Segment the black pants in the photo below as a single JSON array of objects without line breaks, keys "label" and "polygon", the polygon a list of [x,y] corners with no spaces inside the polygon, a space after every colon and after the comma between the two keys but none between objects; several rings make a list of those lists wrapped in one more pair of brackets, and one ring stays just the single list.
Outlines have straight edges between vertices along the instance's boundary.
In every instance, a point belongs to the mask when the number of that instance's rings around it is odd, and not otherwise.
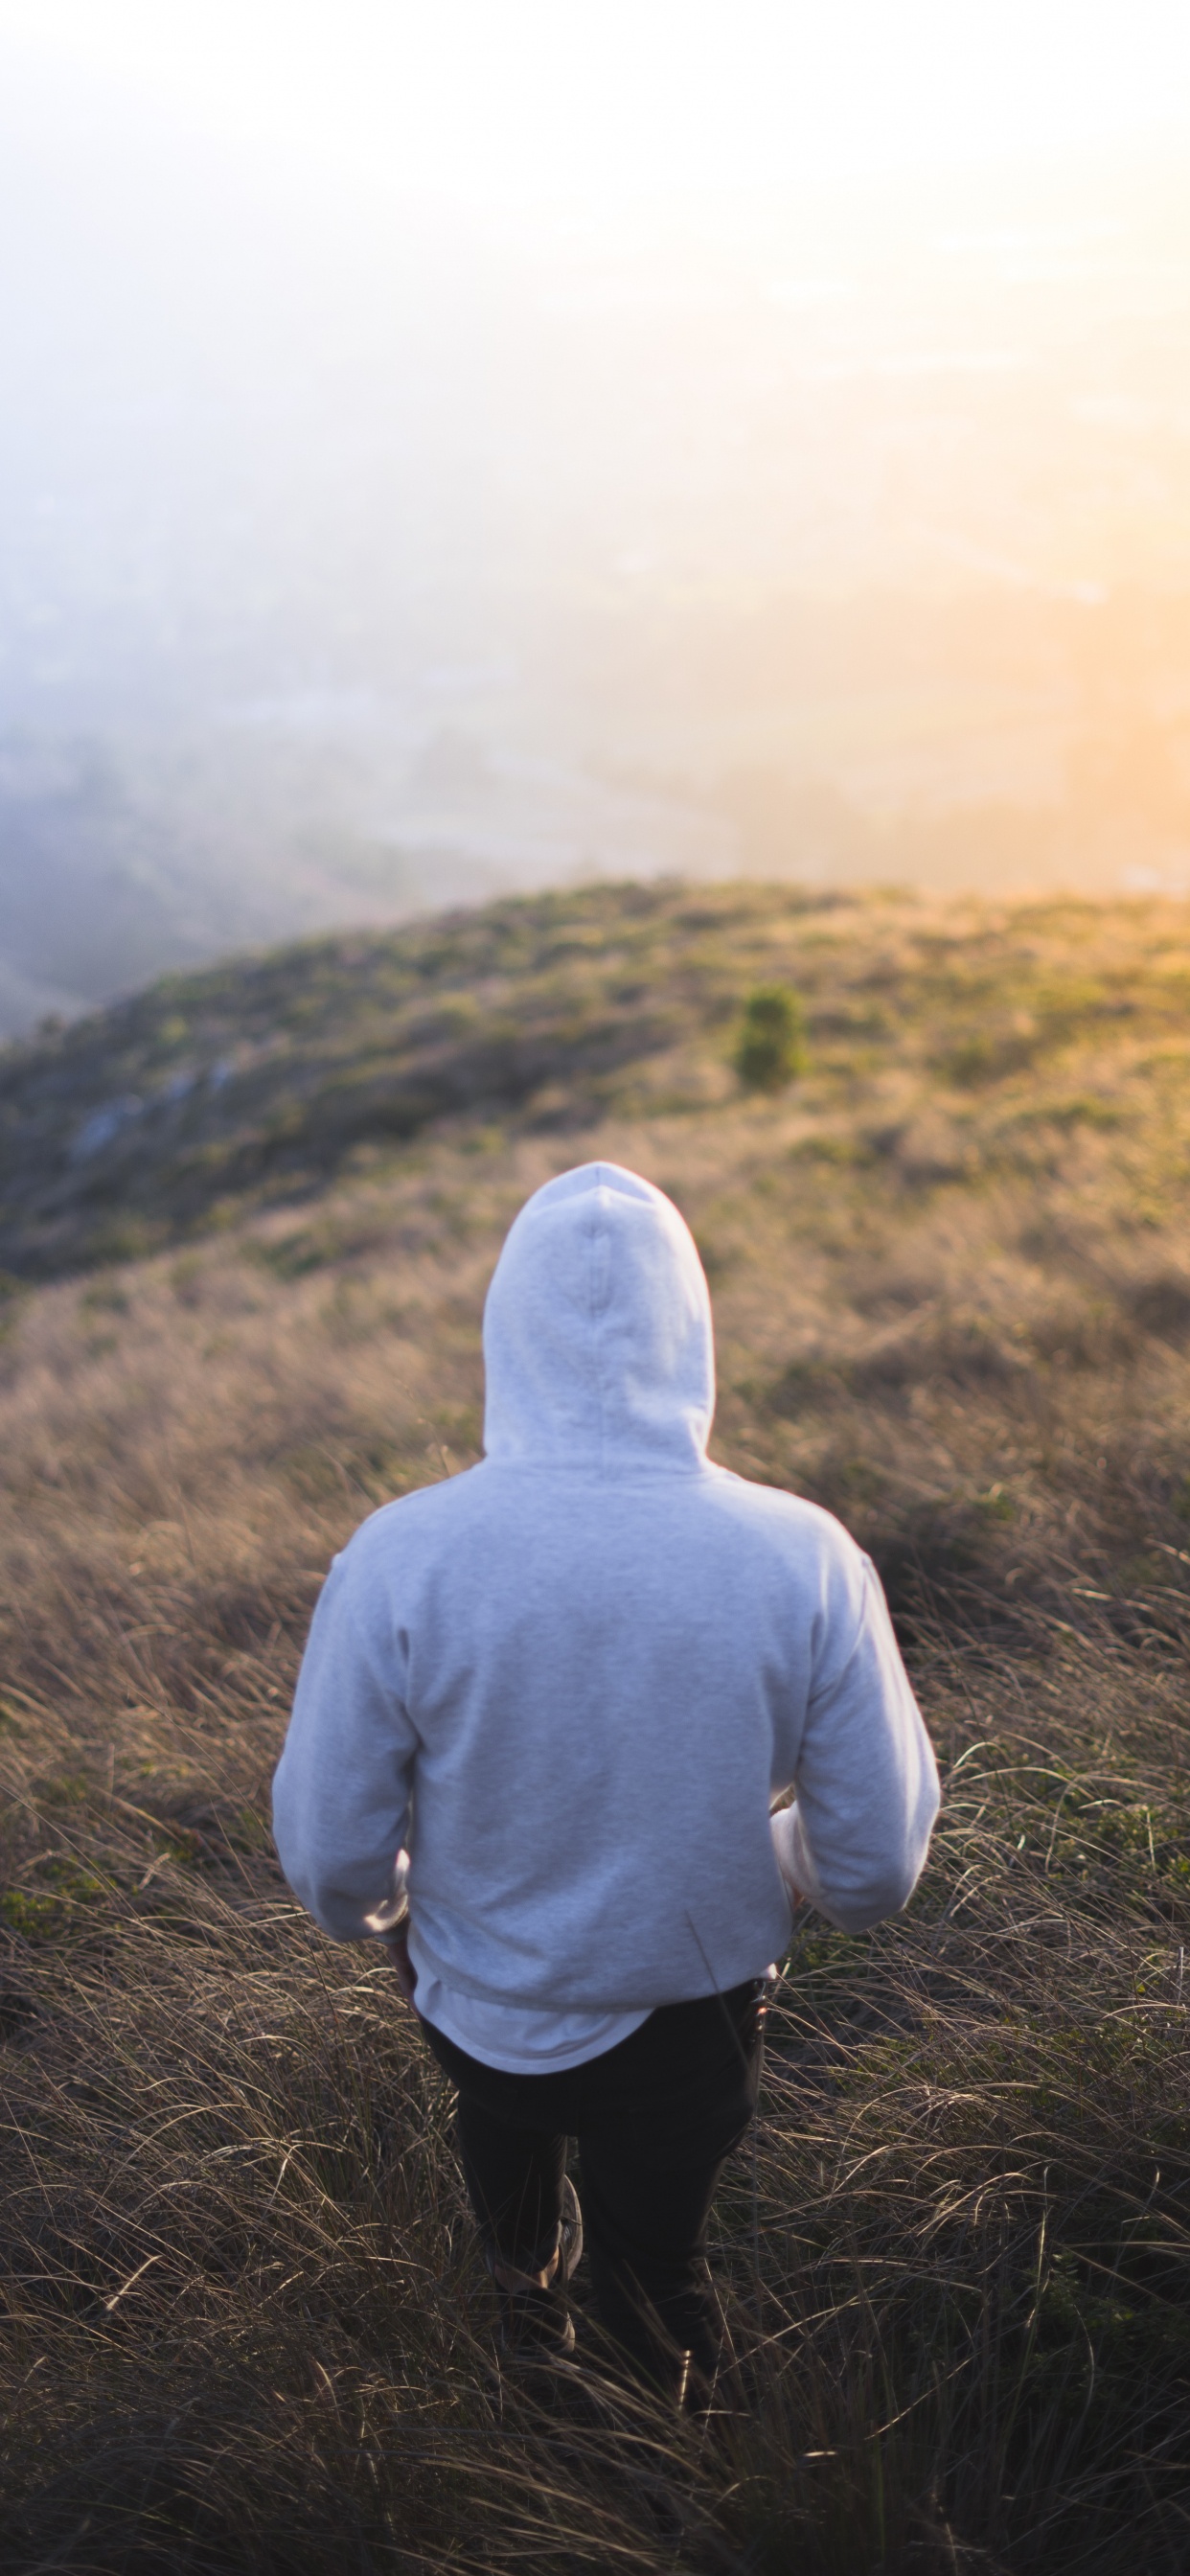
[{"label": "black pants", "polygon": [[637,2371],[673,2390],[685,2383],[687,2354],[695,2380],[711,2381],[719,2359],[723,2324],[704,2261],[707,2222],[722,2163],[745,2133],[755,2110],[762,2052],[763,1984],[758,1978],[718,1996],[661,2007],[616,2047],[568,2071],[528,2075],[494,2070],[473,2059],[427,2022],[423,2026],[432,2051],[458,2088],[458,2136],[467,2187],[480,2229],[506,2262],[526,2272],[545,2268],[557,2246],[567,2139],[578,2138],[586,2242],[599,2319]]}]

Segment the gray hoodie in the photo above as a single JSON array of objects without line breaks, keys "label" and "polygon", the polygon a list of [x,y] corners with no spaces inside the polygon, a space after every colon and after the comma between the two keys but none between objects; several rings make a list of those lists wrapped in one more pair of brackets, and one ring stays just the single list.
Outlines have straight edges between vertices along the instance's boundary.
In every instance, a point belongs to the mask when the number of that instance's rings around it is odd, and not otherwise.
[{"label": "gray hoodie", "polygon": [[[486,1456],[476,1468],[390,1503],[365,1522],[333,1565],[315,1614],[273,1797],[276,1844],[291,1887],[326,1931],[345,1940],[382,1928],[399,1848],[406,1846],[414,1959],[453,1992],[538,2010],[632,2010],[704,1995],[760,1974],[789,1941],[791,1884],[843,1929],[860,1932],[905,1904],[921,1871],[938,1802],[937,1773],[873,1569],[841,1526],[819,1507],[709,1464],[705,1453],[715,1398],[709,1291],[692,1238],[673,1204],[639,1176],[601,1162],[566,1173],[536,1193],[512,1225],[485,1304]],[[793,1787],[797,1804],[769,1832],[772,1800]]]}]

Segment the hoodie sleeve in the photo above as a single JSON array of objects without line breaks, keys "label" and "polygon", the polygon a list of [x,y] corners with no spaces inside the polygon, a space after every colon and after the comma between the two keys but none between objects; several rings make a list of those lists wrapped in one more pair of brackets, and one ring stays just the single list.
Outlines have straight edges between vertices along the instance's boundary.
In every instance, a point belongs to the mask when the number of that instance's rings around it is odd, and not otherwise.
[{"label": "hoodie sleeve", "polygon": [[829,1630],[813,1681],[797,1767],[794,1805],[772,1819],[775,1852],[788,1889],[802,1892],[838,1929],[860,1934],[907,1904],[923,1868],[939,1803],[939,1784],[933,1752],[902,1663],[879,1579],[864,1557],[859,1624],[849,1648],[833,1652]]},{"label": "hoodie sleeve", "polygon": [[282,1757],[273,1783],[273,1827],[277,1852],[289,1886],[325,1932],[345,1941],[381,1931],[394,1916],[399,1877],[397,1858],[406,1835],[416,1737],[402,1701],[400,1659],[384,1600],[348,1550],[335,1561],[315,1611]]}]

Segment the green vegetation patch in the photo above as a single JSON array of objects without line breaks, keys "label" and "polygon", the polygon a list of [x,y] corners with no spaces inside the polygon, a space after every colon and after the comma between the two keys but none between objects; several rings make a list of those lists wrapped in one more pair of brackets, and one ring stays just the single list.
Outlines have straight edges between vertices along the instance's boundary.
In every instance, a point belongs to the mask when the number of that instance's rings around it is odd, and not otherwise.
[{"label": "green vegetation patch", "polygon": [[757,987],[747,998],[733,1056],[734,1065],[744,1086],[755,1091],[776,1092],[785,1088],[804,1070],[807,1059],[804,1010],[799,996],[784,985],[772,984]]}]

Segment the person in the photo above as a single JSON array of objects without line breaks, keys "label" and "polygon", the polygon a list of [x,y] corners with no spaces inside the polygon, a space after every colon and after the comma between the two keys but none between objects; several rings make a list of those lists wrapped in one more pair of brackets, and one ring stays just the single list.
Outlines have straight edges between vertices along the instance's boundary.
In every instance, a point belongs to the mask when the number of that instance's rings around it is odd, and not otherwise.
[{"label": "person", "polygon": [[720,2169],[756,2110],[765,1973],[789,1945],[793,1908],[805,1898],[835,1926],[858,1934],[905,1905],[922,1869],[938,1801],[937,1771],[872,1564],[824,1509],[709,1462],[715,1370],[709,1293],[694,1241],[676,1207],[644,1178],[602,1161],[563,1173],[531,1196],[508,1233],[485,1301],[485,1454],[480,1464],[375,1511],[333,1564],[314,1617],[274,1791],[275,1841],[290,1887],[330,1936],[385,1939],[432,2051],[457,2087],[457,2133],[467,2189],[500,2298],[504,2349],[566,2355],[574,2344],[563,2288],[581,2242],[580,2208],[565,2173],[567,2140],[577,2139],[591,2279],[599,2320],[630,2370],[692,2404],[714,2384],[724,2329],[705,2263],[706,2228]]}]

